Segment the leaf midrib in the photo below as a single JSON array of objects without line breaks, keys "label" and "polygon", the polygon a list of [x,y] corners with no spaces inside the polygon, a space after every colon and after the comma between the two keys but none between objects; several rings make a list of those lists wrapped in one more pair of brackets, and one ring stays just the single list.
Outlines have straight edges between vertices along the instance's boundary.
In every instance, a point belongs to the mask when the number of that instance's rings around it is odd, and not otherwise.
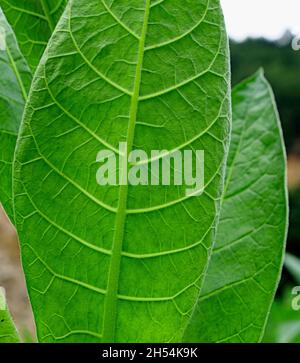
[{"label": "leaf midrib", "polygon": [[[128,183],[125,185],[121,185],[119,193],[119,203],[116,216],[115,226],[112,249],[112,254],[109,271],[107,289],[104,306],[103,327],[103,342],[115,342],[115,336],[117,312],[117,307],[119,284],[119,280],[121,260],[126,218],[127,201],[128,197]],[[127,135],[127,147],[126,164],[130,153],[133,147],[134,138],[138,107],[141,82],[142,69],[144,57],[145,43],[150,11],[150,0],[146,0],[143,24],[141,35],[139,42],[138,56],[133,93],[131,100],[129,120]],[[127,172],[123,167],[123,173]]]}]

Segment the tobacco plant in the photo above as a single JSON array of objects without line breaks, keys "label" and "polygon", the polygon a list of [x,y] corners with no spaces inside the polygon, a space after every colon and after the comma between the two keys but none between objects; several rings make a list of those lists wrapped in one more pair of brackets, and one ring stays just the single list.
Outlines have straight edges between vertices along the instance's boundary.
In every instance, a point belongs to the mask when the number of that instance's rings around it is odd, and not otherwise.
[{"label": "tobacco plant", "polygon": [[[219,0],[88,0],[53,1],[0,0],[5,16],[1,12],[0,151],[0,199],[19,235],[23,266],[40,342],[260,342],[281,273],[287,227],[286,161],[281,128],[272,91],[261,70],[231,91],[228,41]],[[185,195],[185,185],[98,185],[95,177],[99,166],[96,160],[97,152],[107,150],[117,153],[119,142],[128,142],[127,154],[136,149],[166,151],[162,159],[179,150],[205,150],[205,178],[201,195]],[[7,340],[7,328],[0,325],[0,341]],[[18,340],[12,326],[11,341]]]}]

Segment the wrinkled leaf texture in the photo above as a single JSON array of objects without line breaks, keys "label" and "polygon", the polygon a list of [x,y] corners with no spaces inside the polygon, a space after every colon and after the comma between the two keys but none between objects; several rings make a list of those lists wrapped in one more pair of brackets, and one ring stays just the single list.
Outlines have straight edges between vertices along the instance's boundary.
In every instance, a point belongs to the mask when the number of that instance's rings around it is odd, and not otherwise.
[{"label": "wrinkled leaf texture", "polygon": [[[216,218],[219,212],[230,127],[230,95],[228,42],[219,1],[215,0],[163,1],[129,0],[75,0],[69,2],[38,68],[33,83],[17,148],[15,168],[15,207],[23,261],[30,296],[37,324],[38,335],[40,342],[106,342],[180,342],[199,293],[215,234]],[[205,150],[205,191],[200,197],[186,197],[185,186],[112,186],[100,187],[96,182],[96,154],[105,148],[116,151],[120,141],[127,141],[129,151],[140,147],[149,154],[149,150]]]},{"label": "wrinkled leaf texture", "polygon": [[53,32],[58,21],[65,7],[67,0],[0,0],[0,5],[3,10],[15,33],[19,43],[20,48],[26,59],[33,72],[36,68],[44,51],[50,37]]},{"label": "wrinkled leaf texture", "polygon": [[286,170],[286,159],[281,127],[272,91],[262,72],[262,70],[236,87],[232,93],[233,121],[232,137],[229,154],[224,194],[222,198],[222,206],[216,241],[197,307],[192,318],[185,337],[187,341],[216,342],[260,342],[263,336],[267,320],[281,274],[285,245],[288,221]]}]

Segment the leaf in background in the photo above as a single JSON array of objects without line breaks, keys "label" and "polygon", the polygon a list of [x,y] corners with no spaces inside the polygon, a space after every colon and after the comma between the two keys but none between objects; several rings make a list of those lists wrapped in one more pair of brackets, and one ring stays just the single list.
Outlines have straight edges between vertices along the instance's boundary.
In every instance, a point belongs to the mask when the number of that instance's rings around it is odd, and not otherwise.
[{"label": "leaf in background", "polygon": [[233,92],[233,132],[229,155],[227,174],[216,241],[199,301],[190,325],[187,330],[186,341],[218,342],[256,342],[261,340],[265,325],[278,283],[281,271],[286,237],[287,217],[286,159],[281,129],[273,94],[261,71],[258,73],[235,88]]},{"label": "leaf in background", "polygon": [[34,72],[39,62],[50,37],[65,7],[67,0],[0,0],[0,5],[13,28],[19,43],[22,52],[27,60],[30,67]]},{"label": "leaf in background", "polygon": [[5,296],[3,288],[0,287],[0,343],[16,343],[20,342],[20,338],[18,333],[14,325],[14,324],[7,307]]},{"label": "leaf in background", "polygon": [[[15,204],[24,265],[40,341],[78,341],[157,342],[180,341],[191,310],[197,298],[214,236],[216,216],[218,212],[230,129],[229,70],[228,43],[219,0],[159,1],[139,0],[123,1],[76,0],[70,1],[36,73],[25,117],[16,157]],[[98,151],[108,149],[116,152],[120,141],[128,141],[128,151],[141,147],[149,155],[150,150],[205,150],[205,193],[197,197],[186,197],[185,186],[100,186],[96,184],[96,175],[99,164],[95,162]]]},{"label": "leaf in background", "polygon": [[300,259],[297,257],[291,254],[287,253],[285,257],[285,266],[290,273],[292,275],[296,282],[300,284]]},{"label": "leaf in background", "polygon": [[0,104],[0,200],[11,220],[13,220],[12,205],[12,164],[17,136],[24,108],[25,101],[27,97],[27,93],[31,82],[31,74],[26,62],[19,49],[13,32],[6,20],[4,15],[0,9]]}]

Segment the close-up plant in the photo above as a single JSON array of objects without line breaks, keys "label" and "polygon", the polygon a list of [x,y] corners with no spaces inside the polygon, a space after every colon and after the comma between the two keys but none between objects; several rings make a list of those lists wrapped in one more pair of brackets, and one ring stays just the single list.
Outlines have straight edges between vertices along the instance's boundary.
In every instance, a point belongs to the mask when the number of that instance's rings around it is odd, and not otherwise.
[{"label": "close-up plant", "polygon": [[[0,201],[18,236],[22,265],[34,318],[38,342],[169,343],[189,343],[222,342],[257,343],[264,339],[266,326],[282,274],[288,228],[288,202],[286,154],[280,119],[272,89],[261,68],[232,88],[229,41],[219,0],[30,0],[0,0],[0,176]],[[26,340],[15,326],[9,312],[10,300],[0,288],[0,342],[18,342]],[[300,267],[289,254],[285,265]],[[275,342],[274,331],[267,334]]]}]

